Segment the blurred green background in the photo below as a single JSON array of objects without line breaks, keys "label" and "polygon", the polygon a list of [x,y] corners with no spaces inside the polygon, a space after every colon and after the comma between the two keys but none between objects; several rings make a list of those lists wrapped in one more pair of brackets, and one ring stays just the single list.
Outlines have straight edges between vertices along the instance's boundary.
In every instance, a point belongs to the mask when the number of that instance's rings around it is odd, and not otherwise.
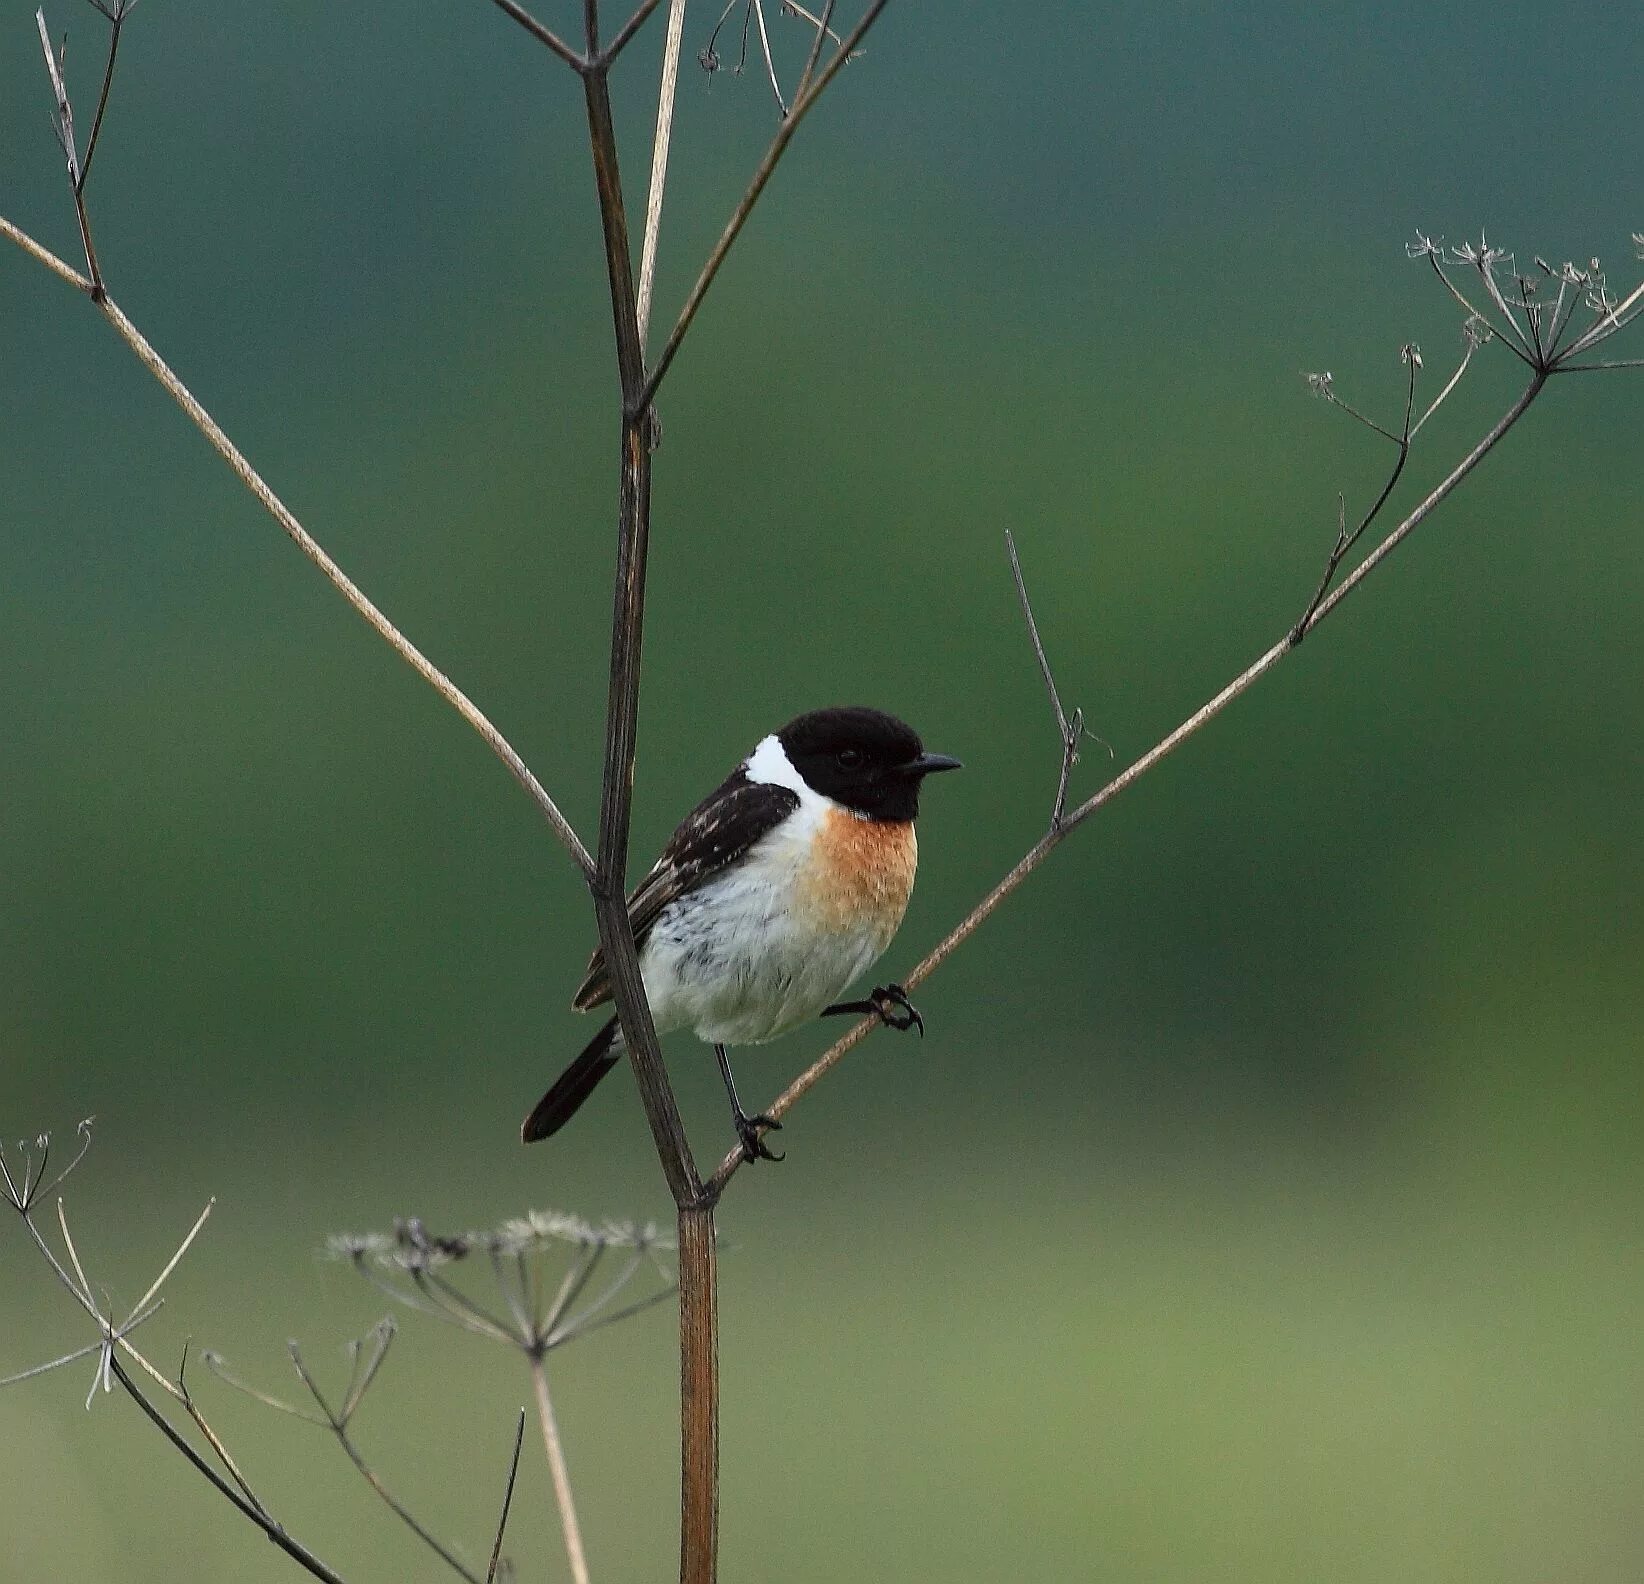
[{"label": "blurred green background", "polygon": [[[1480,473],[1296,659],[1078,835],[920,995],[928,1039],[875,1038],[791,1118],[786,1164],[739,1178],[723,1209],[725,1579],[1636,1581],[1644,1567],[1644,1153],[1640,697],[1644,374],[1558,384]],[[1342,395],[1390,419],[1413,337],[1434,390],[1460,349],[1458,317],[1402,246],[1415,227],[1633,268],[1644,29],[1631,9],[1470,3],[1449,7],[895,5],[797,140],[665,388],[635,830],[636,874],[681,810],[773,724],[813,704],[860,699],[902,712],[968,769],[930,788],[920,889],[887,971],[902,971],[1042,830],[1057,750],[1001,548],[1013,528],[1066,698],[1128,763],[1280,633],[1307,601],[1334,530],[1336,492],[1366,504],[1389,462],[1384,444],[1307,396],[1299,372],[1331,368]],[[11,248],[0,251],[0,1125],[7,1138],[98,1114],[98,1143],[69,1197],[82,1255],[118,1298],[139,1294],[207,1195],[218,1209],[147,1340],[167,1360],[190,1335],[272,1384],[293,1334],[331,1374],[382,1300],[315,1252],[326,1233],[417,1212],[439,1227],[483,1225],[531,1205],[664,1218],[669,1209],[631,1082],[616,1079],[552,1146],[522,1151],[517,1120],[588,1031],[565,1010],[592,928],[568,864],[485,749],[344,609],[86,305]],[[511,736],[586,833],[596,806],[614,520],[614,373],[582,112],[573,80],[489,5],[147,2],[130,23],[91,199],[112,291],[319,537]],[[82,1411],[85,1366],[0,1395],[0,1578],[262,1581],[297,1576],[115,1397]],[[660,1311],[557,1356],[563,1419],[597,1579],[667,1578],[676,1546],[673,1322]],[[486,1348],[412,1323],[359,1430],[386,1475],[437,1526],[482,1558],[522,1374]],[[323,1438],[204,1383],[201,1395],[282,1518],[355,1580],[438,1576]],[[664,327],[775,124],[763,83],[684,74],[658,295]],[[75,245],[31,11],[0,10],[0,211],[72,257]],[[0,1374],[85,1340],[15,1223],[0,1227]],[[1442,474],[1513,396],[1514,366],[1495,347],[1422,437],[1405,493]],[[564,1577],[545,1476],[529,1447],[511,1543],[524,1579]],[[730,1141],[713,1063],[686,1038],[669,1046],[685,1116],[706,1159]],[[618,82],[630,197],[643,189],[659,28]],[[101,24],[88,6],[53,3],[85,123],[101,65]],[[745,1094],[768,1098],[828,1037],[823,1028],[740,1060]],[[779,60],[795,73],[806,35],[772,10]],[[690,7],[688,64],[714,14]]]}]

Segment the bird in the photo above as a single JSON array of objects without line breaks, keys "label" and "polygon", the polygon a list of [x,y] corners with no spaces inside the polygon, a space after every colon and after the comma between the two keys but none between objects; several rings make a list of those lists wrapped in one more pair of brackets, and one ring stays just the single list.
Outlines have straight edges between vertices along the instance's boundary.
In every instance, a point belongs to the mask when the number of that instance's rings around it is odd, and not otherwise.
[{"label": "bird", "polygon": [[[890,1028],[924,1030],[923,1019],[898,984],[878,986],[863,1000],[836,1000],[884,953],[900,925],[912,892],[918,860],[914,824],[925,777],[962,767],[958,759],[926,751],[918,734],[901,720],[877,709],[855,706],[810,710],[761,739],[734,771],[680,822],[655,864],[626,900],[646,995],[658,1034],[688,1028],[714,1049],[742,1150],[750,1161],[783,1159],[765,1143],[761,1130],[781,1128],[768,1114],[748,1115],[740,1102],[725,1047],[766,1043],[817,1016],[876,1015]],[[546,1139],[562,1128],[627,1051],[619,1019],[613,1015],[554,1083],[521,1126],[524,1143]],[[603,948],[595,947],[571,1006],[585,1013],[613,999]]]}]

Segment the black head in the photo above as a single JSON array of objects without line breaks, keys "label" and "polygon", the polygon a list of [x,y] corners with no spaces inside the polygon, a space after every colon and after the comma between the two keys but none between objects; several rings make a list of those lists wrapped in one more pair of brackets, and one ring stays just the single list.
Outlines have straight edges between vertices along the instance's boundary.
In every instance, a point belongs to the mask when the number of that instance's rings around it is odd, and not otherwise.
[{"label": "black head", "polygon": [[903,722],[882,712],[858,706],[818,710],[796,717],[777,734],[787,758],[812,789],[871,819],[908,822],[917,816],[920,785],[927,774],[960,767],[956,759],[925,752],[919,736]]}]

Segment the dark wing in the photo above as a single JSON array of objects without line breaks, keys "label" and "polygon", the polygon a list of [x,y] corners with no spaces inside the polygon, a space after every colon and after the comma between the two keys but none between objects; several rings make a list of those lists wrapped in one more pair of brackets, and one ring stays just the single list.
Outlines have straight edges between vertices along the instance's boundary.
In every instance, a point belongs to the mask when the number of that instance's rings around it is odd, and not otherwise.
[{"label": "dark wing", "polygon": [[[666,906],[742,856],[799,805],[798,795],[783,786],[749,781],[741,768],[692,811],[674,832],[655,865],[628,898],[629,915],[637,946],[641,944]],[[611,998],[602,948],[596,947],[572,1003],[574,1010],[587,1011]]]}]

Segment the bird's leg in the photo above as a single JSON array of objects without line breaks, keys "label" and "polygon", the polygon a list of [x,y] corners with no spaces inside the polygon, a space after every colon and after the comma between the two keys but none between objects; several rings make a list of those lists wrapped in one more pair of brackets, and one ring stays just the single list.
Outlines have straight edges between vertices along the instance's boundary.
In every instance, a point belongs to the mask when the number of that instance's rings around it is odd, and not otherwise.
[{"label": "bird's leg", "polygon": [[838,1015],[876,1015],[885,1026],[900,1031],[916,1028],[923,1037],[924,1023],[921,1015],[908,998],[901,986],[893,984],[883,987],[876,987],[867,999],[833,1004],[825,1008],[819,1015],[823,1017]]},{"label": "bird's leg", "polygon": [[732,1108],[734,1126],[744,1151],[750,1162],[761,1160],[780,1161],[786,1157],[770,1150],[761,1136],[760,1128],[780,1130],[782,1125],[780,1121],[764,1113],[750,1117],[744,1111],[740,1102],[724,1045],[715,1043],[714,1048],[720,1071]]}]

